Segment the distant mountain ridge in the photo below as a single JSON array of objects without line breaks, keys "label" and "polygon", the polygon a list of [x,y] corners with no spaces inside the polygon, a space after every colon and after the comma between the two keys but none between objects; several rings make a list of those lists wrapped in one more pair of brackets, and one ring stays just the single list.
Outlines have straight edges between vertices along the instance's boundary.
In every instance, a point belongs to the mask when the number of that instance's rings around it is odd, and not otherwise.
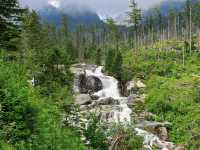
[{"label": "distant mountain ridge", "polygon": [[[165,15],[165,16],[169,14],[167,13],[169,13],[171,9],[179,10],[183,10],[185,6],[186,0],[182,1],[178,0],[169,0],[167,1],[168,0],[164,1],[152,8],[151,8],[144,12],[144,16],[148,16],[152,14],[155,8],[158,8],[160,10],[161,14]],[[192,3],[194,3],[198,2],[198,0],[192,0]]]},{"label": "distant mountain ridge", "polygon": [[[155,10],[155,8],[159,8],[157,9],[160,10],[161,14],[167,16],[171,9],[179,10],[183,10],[185,6],[185,2],[187,1],[173,0],[166,0],[162,2],[161,2],[153,7],[146,10],[143,10],[142,14],[143,18],[147,17],[148,16],[153,15],[153,14]],[[127,12],[129,12],[129,10],[128,10],[124,13],[122,13],[115,17],[114,19],[118,25],[123,25],[128,26],[128,22],[127,21],[129,17]],[[198,0],[192,0],[193,4],[194,3],[198,2]]]},{"label": "distant mountain ridge", "polygon": [[[86,25],[94,25],[98,24],[99,25],[103,25],[105,21],[101,19],[97,13],[89,8],[87,8],[83,6],[72,5],[62,6],[59,8],[57,8],[51,5],[49,5],[44,8],[38,11],[39,14],[43,21],[52,23],[56,25],[59,25],[61,20],[60,18],[61,14],[63,14],[67,16],[69,25],[71,28],[74,28],[81,24]],[[175,0],[167,0],[158,4],[153,7],[143,11],[143,17],[146,17],[153,14],[155,8],[158,8],[163,15],[167,15],[172,8],[177,10],[181,10],[184,9],[185,5],[185,1]],[[128,26],[128,9],[127,11],[118,15],[117,15],[113,18],[116,22],[119,25]],[[193,4],[199,0],[192,0]]]},{"label": "distant mountain ridge", "polygon": [[68,6],[65,8],[59,8],[61,9],[51,6],[53,5],[49,5],[44,8],[39,10],[38,13],[40,17],[41,17],[43,21],[55,24],[55,25],[59,25],[61,21],[61,14],[63,14],[67,16],[68,21],[69,25],[71,28],[75,28],[77,26],[81,24],[86,25],[90,25],[103,24],[103,22],[97,14],[91,10],[83,8],[85,9],[80,8],[82,7],[77,7],[73,5]]}]

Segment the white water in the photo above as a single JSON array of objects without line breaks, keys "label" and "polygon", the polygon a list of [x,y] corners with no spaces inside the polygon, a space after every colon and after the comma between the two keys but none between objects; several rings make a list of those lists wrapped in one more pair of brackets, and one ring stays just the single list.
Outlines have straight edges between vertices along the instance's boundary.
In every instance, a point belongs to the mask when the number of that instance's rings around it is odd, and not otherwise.
[{"label": "white water", "polygon": [[[102,72],[102,68],[104,67],[99,67],[94,70],[86,70],[86,75],[89,76],[94,76],[100,79],[103,85],[103,89],[96,93],[93,94],[99,97],[99,100],[106,98],[113,98],[119,101],[120,103],[121,104],[117,107],[113,107],[113,111],[110,113],[109,118],[112,122],[121,123],[126,125],[131,123],[131,115],[132,111],[128,106],[126,102],[127,102],[127,98],[122,97],[120,96],[120,92],[118,86],[118,81],[113,77],[104,75]],[[135,128],[135,130],[139,136],[145,137],[144,138],[144,145],[147,149],[151,150],[153,146],[154,145],[155,145],[162,150],[170,150],[173,146],[173,144],[169,142],[163,141],[162,141],[155,135],[141,129],[137,128]]]},{"label": "white water", "polygon": [[126,99],[120,96],[120,92],[118,86],[118,81],[113,77],[104,75],[102,72],[102,66],[99,67],[92,71],[90,70],[86,70],[86,75],[89,76],[93,76],[98,77],[101,81],[103,85],[103,89],[93,94],[99,97],[99,101],[100,100],[104,98],[113,98],[119,101],[120,103],[119,107],[118,109],[114,109],[113,112],[110,113],[113,115],[110,115],[112,120],[117,123],[119,122],[121,123],[128,124],[131,122],[131,118],[130,116],[132,112],[131,110],[126,103],[125,104]]}]

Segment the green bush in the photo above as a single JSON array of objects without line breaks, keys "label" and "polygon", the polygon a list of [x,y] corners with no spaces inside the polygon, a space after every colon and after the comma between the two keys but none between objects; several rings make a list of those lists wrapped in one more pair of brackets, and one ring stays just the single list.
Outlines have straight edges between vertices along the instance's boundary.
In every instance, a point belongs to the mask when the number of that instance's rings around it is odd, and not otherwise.
[{"label": "green bush", "polygon": [[1,64],[0,67],[0,107],[1,105],[0,112],[0,138],[10,142],[9,143],[15,144],[21,141],[28,141],[34,133],[38,132],[37,131],[35,127],[36,125],[36,117],[38,110],[33,106],[35,105],[31,102],[34,101],[34,96],[32,92],[32,90],[29,86],[27,80],[26,82],[25,74],[24,70],[17,65],[9,64]]},{"label": "green bush", "polygon": [[41,98],[40,93],[35,90],[28,82],[26,69],[20,64],[19,66],[18,62],[12,63],[6,63],[2,62],[0,65],[0,136],[1,140],[0,147],[3,150],[10,150],[14,149],[25,150],[64,150],[68,149],[85,150],[85,146],[81,143],[80,136],[76,132],[69,128],[63,126],[62,121],[63,118],[61,106],[65,98],[71,98],[70,91],[72,89],[65,89],[69,96],[64,98],[65,97],[57,92],[59,91],[54,91],[57,96],[55,96],[61,100],[56,102],[49,97]]}]

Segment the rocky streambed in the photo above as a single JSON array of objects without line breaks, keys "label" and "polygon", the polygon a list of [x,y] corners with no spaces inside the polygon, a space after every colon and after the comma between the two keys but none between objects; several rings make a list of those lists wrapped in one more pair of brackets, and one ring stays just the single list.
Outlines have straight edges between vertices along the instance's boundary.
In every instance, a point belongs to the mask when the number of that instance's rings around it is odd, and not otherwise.
[{"label": "rocky streambed", "polygon": [[[143,137],[144,141],[143,143],[145,148],[150,150],[154,147],[163,150],[170,150],[175,149],[174,144],[168,141],[168,134],[167,129],[172,125],[167,122],[162,123],[158,122],[147,121],[146,118],[155,117],[154,115],[150,113],[145,111],[144,106],[145,94],[142,92],[146,86],[140,80],[136,81],[130,81],[126,86],[126,97],[121,96],[120,90],[118,85],[118,81],[113,77],[104,74],[103,67],[99,66],[83,64],[76,64],[71,67],[71,71],[74,73],[75,77],[74,81],[75,103],[78,107],[71,110],[70,116],[67,116],[65,121],[72,126],[80,129],[80,132],[83,128],[87,128],[87,115],[91,113],[95,113],[99,117],[102,122],[109,124],[120,124],[124,126],[124,127],[133,126],[133,129],[136,134]],[[82,140],[85,140],[84,136]]]}]

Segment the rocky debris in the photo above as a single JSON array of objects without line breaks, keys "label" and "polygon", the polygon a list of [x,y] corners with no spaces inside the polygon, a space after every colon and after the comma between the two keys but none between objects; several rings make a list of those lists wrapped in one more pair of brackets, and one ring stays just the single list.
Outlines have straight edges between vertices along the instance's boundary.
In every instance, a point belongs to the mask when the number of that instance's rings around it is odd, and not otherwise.
[{"label": "rocky debris", "polygon": [[134,94],[138,94],[139,89],[138,88],[136,85],[135,81],[129,81],[126,86],[126,91],[125,95],[128,96]]},{"label": "rocky debris", "polygon": [[128,106],[132,107],[138,104],[139,103],[144,103],[145,101],[145,99],[146,95],[142,94],[144,95],[131,94],[128,98],[128,103],[127,101]]},{"label": "rocky debris", "polygon": [[96,100],[97,105],[119,105],[120,104],[119,101],[114,99],[114,98],[109,97],[107,98],[101,99],[97,101]]},{"label": "rocky debris", "polygon": [[161,139],[159,140],[167,141],[168,139],[168,133],[167,128],[172,125],[168,122],[161,123],[159,122],[143,121],[143,122],[136,125],[137,128],[143,129],[158,136]]},{"label": "rocky debris", "polygon": [[103,106],[108,106],[109,105],[113,110],[114,107],[119,105],[121,103],[119,101],[109,97],[107,98],[106,98],[94,101],[90,104],[88,105],[88,109],[92,109],[101,108],[101,109],[105,107]]},{"label": "rocky debris", "polygon": [[144,129],[147,128],[151,128],[166,127],[170,127],[171,125],[171,123],[167,122],[162,122],[164,123],[158,122],[144,121],[142,122],[141,123],[136,125],[136,127]]},{"label": "rocky debris", "polygon": [[175,147],[173,143],[161,140],[162,139],[158,139],[160,138],[154,134],[153,134],[150,132],[137,128],[135,128],[135,130],[138,136],[140,136],[144,137],[144,146],[147,150],[148,149],[152,150],[154,146],[155,147],[158,148],[162,150],[173,150]]},{"label": "rocky debris", "polygon": [[138,94],[136,95],[140,94],[143,89],[147,87],[146,86],[141,80],[136,81],[134,80],[130,81],[126,84],[126,90],[125,95],[127,96],[135,94]]},{"label": "rocky debris", "polygon": [[75,64],[71,65],[70,70],[73,74],[84,74],[84,70],[93,70],[98,66],[94,65],[91,65],[83,63],[77,63],[79,64]]},{"label": "rocky debris", "polygon": [[136,86],[139,88],[146,88],[146,85],[140,80],[139,79],[136,83]]},{"label": "rocky debris", "polygon": [[160,139],[160,140],[167,141],[169,137],[168,136],[168,132],[166,127],[159,127],[157,130],[157,134]]},{"label": "rocky debris", "polygon": [[186,146],[180,145],[179,145],[173,150],[186,150],[185,147]]},{"label": "rocky debris", "polygon": [[92,101],[91,97],[87,94],[80,94],[76,96],[75,99],[75,104],[78,105],[87,105],[92,103]]}]

